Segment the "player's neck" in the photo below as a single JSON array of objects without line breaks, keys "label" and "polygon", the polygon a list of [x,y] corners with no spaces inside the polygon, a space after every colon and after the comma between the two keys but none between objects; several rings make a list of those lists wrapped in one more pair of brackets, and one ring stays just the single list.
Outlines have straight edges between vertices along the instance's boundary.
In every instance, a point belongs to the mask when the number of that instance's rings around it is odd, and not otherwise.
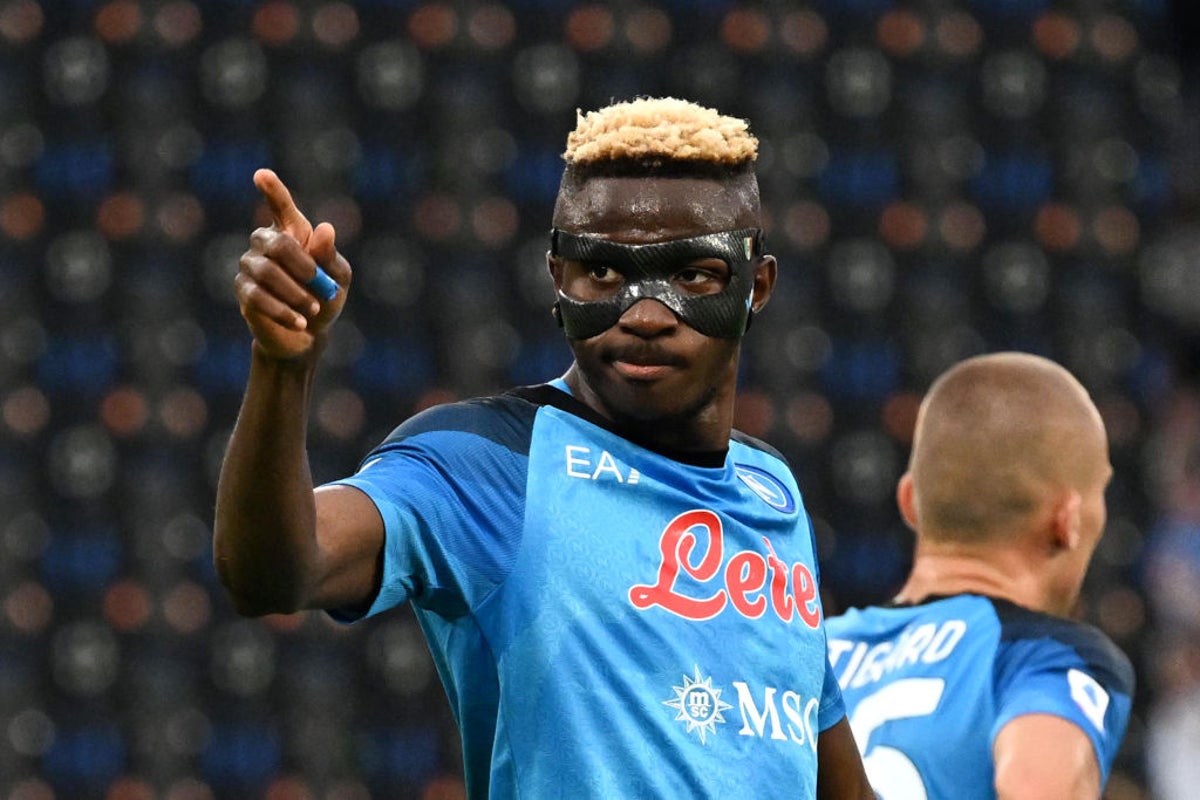
[{"label": "player's neck", "polygon": [[899,603],[919,603],[930,597],[970,593],[1005,599],[1032,610],[1048,610],[1045,587],[1034,571],[1028,568],[1028,561],[1020,553],[1009,550],[988,549],[984,551],[968,546],[941,545],[931,546],[919,542],[913,566],[908,579],[895,598]]},{"label": "player's neck", "polygon": [[732,429],[734,392],[733,373],[727,386],[721,387],[695,407],[669,416],[638,418],[625,413],[605,400],[602,394],[594,389],[577,365],[573,365],[563,376],[575,398],[610,423],[605,427],[638,444],[660,452],[697,453],[723,452],[728,449]]}]

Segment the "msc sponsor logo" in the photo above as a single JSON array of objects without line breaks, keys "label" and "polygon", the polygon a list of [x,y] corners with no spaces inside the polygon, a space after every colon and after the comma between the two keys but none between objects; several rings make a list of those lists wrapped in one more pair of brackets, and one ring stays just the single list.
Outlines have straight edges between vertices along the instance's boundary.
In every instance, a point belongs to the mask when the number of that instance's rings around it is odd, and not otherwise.
[{"label": "msc sponsor logo", "polygon": [[735,464],[734,469],[739,479],[759,497],[770,506],[783,513],[793,513],[797,507],[794,497],[784,484],[772,474],[762,469],[744,464]]},{"label": "msc sponsor logo", "polygon": [[717,724],[726,722],[722,712],[733,707],[720,699],[724,690],[713,687],[712,677],[702,678],[699,667],[695,665],[694,678],[684,674],[682,686],[672,686],[674,696],[662,703],[677,710],[675,720],[684,722],[688,733],[696,733],[702,744],[706,743],[708,734],[715,733]]},{"label": "msc sponsor logo", "polygon": [[[804,698],[800,693],[771,686],[754,689],[745,681],[736,680],[731,683],[737,698],[737,719],[728,720],[738,724],[736,735],[784,742],[808,747],[815,752],[817,744],[819,702],[817,698]],[[681,685],[672,686],[673,696],[662,703],[677,712],[674,719],[685,724],[687,733],[697,735],[703,745],[709,736],[718,734],[717,724],[726,724],[725,712],[735,707],[722,699],[727,689],[714,685],[712,676],[704,677],[696,664],[692,677],[684,673]]]}]

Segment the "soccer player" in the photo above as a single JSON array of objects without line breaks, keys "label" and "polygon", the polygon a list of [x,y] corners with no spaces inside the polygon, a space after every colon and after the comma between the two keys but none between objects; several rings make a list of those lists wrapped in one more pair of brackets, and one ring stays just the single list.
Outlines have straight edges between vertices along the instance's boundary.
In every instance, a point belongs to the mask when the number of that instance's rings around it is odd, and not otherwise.
[{"label": "soccer player", "polygon": [[1089,560],[1102,534],[1106,513],[1104,494],[1112,473],[1103,422],[1084,388],[1062,366],[1029,354],[1002,353],[971,358],[953,367],[932,384],[919,412],[908,471],[899,482],[897,494],[902,516],[917,535],[912,573],[894,600],[886,606],[851,611],[829,621],[830,655],[871,781],[883,798],[1098,798],[1129,720],[1133,673],[1127,658],[1098,630],[1067,618],[1076,604]]},{"label": "soccer player", "polygon": [[[792,473],[776,450],[731,430],[740,339],[772,292],[778,265],[764,250],[754,164],[757,143],[745,122],[684,101],[645,98],[582,115],[569,137],[549,242],[548,267],[558,297],[553,309],[575,357],[567,373],[549,383],[430,409],[406,421],[364,458],[356,474],[314,490],[304,451],[309,388],[352,277],[328,223],[312,228],[274,173],[261,170],[254,179],[274,213],[274,226],[254,231],[236,281],[237,298],[254,338],[250,381],[222,469],[216,509],[215,561],[237,610],[248,615],[319,608],[350,621],[411,602],[425,633],[461,732],[469,797],[584,798],[872,797],[827,658],[812,531]],[[340,284],[336,297],[322,305],[307,288],[320,265]]]}]

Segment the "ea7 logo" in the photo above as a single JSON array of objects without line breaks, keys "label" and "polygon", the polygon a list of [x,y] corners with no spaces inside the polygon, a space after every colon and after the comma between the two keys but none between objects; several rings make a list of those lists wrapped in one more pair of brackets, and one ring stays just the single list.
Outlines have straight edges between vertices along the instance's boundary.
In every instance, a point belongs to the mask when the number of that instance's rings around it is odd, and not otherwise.
[{"label": "ea7 logo", "polygon": [[566,473],[569,477],[597,481],[604,479],[623,484],[637,484],[640,480],[640,473],[632,467],[623,467],[609,452],[602,450],[597,454],[587,447],[571,445],[565,447],[566,465]]}]

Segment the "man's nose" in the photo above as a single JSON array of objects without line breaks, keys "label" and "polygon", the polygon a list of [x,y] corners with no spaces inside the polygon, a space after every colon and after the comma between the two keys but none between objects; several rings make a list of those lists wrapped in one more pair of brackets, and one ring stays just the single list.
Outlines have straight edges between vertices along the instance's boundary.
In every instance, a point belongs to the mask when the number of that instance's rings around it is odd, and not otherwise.
[{"label": "man's nose", "polygon": [[620,318],[618,324],[623,329],[641,336],[651,336],[660,334],[675,328],[680,322],[675,312],[659,300],[652,298],[642,298],[626,309]]}]

